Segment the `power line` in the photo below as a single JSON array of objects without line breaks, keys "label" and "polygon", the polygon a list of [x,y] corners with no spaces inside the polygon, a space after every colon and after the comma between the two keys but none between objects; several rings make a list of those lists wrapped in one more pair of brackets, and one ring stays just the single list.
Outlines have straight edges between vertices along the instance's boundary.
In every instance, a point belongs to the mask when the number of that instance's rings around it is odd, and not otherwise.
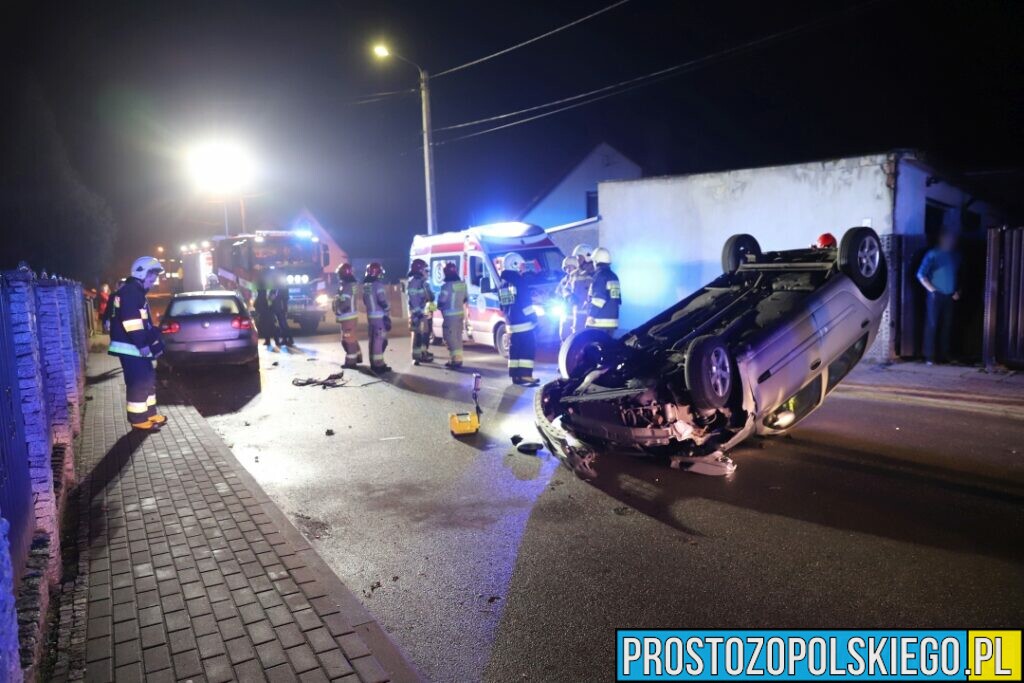
[{"label": "power line", "polygon": [[343,103],[357,105],[366,104],[383,100],[396,96],[409,94],[417,92],[417,88],[405,88],[405,89],[365,94],[345,100]]},{"label": "power line", "polygon": [[631,0],[619,0],[612,4],[557,28],[486,56],[443,71],[432,76],[435,79],[493,59],[553,35],[584,22],[625,4]]},{"label": "power line", "polygon": [[869,1],[843,11],[704,56],[623,81],[572,96],[517,111],[435,129],[439,131],[463,128],[499,120],[572,102],[566,106],[507,123],[435,143],[441,145],[498,131],[586,105],[710,65],[715,62],[741,54],[822,26],[878,3],[883,0],[867,0]]}]

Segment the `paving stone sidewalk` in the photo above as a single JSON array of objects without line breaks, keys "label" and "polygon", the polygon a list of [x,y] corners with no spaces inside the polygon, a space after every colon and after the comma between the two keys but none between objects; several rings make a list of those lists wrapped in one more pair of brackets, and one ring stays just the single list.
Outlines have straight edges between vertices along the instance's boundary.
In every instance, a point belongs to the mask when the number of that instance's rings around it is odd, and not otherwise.
[{"label": "paving stone sidewalk", "polygon": [[79,453],[79,567],[87,573],[80,577],[74,600],[75,623],[71,627],[70,680],[103,681],[338,681],[371,683],[420,679],[403,654],[254,482],[199,413],[166,390],[160,393],[169,422],[158,434],[131,433],[125,417],[123,385],[117,360],[97,353],[90,357],[88,397]]}]

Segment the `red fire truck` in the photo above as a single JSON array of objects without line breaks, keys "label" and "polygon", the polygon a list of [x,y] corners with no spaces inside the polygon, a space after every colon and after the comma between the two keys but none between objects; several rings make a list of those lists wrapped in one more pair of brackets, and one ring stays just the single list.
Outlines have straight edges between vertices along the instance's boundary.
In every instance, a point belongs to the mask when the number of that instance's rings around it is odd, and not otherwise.
[{"label": "red fire truck", "polygon": [[[212,237],[208,240],[183,246],[184,289],[189,290],[211,289],[215,286],[236,291],[251,303],[259,286],[271,289],[287,288],[289,294],[288,319],[297,322],[305,333],[314,333],[330,309],[331,297],[329,285],[330,277],[325,269],[330,262],[329,248],[308,230],[267,230],[237,235]],[[211,275],[216,277],[217,283],[213,284]]]}]

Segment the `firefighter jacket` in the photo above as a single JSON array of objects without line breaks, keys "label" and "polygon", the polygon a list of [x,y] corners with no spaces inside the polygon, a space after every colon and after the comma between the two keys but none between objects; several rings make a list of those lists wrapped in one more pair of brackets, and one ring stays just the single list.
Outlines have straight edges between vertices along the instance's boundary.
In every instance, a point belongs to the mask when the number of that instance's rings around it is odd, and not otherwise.
[{"label": "firefighter jacket", "polygon": [[456,276],[452,279],[446,280],[442,286],[438,298],[438,307],[444,318],[459,316],[460,317],[464,316],[464,308],[467,297],[467,284]]},{"label": "firefighter jacket", "polygon": [[588,315],[586,322],[587,327],[614,329],[618,327],[619,311],[621,304],[621,290],[617,276],[608,265],[602,264],[597,268],[590,286],[589,298]]},{"label": "firefighter jacket", "polygon": [[143,357],[157,357],[163,352],[163,344],[160,338],[160,331],[152,322],[145,289],[139,279],[131,277],[119,288],[112,301],[113,310],[110,316],[110,342],[108,353],[112,355]]},{"label": "firefighter jacket", "polygon": [[426,278],[422,275],[410,274],[407,283],[406,289],[407,293],[409,310],[412,317],[421,316],[425,314],[427,305],[434,301],[434,295],[427,282]]},{"label": "firefighter jacket", "polygon": [[595,271],[592,263],[588,262],[576,269],[571,277],[571,303],[576,306],[582,308],[587,304],[591,285]]},{"label": "firefighter jacket", "polygon": [[357,318],[357,298],[360,293],[360,288],[359,284],[354,277],[346,279],[343,279],[339,285],[337,294],[333,302],[333,310],[337,322],[341,322],[349,320],[353,320]]},{"label": "firefighter jacket", "polygon": [[513,334],[532,330],[536,327],[537,317],[536,308],[532,301],[529,289],[526,285],[521,274],[511,270],[504,270],[501,275],[501,282],[498,293],[500,305],[506,317],[509,332]]},{"label": "firefighter jacket", "polygon": [[559,297],[571,304],[572,302],[573,286],[573,278],[576,271],[572,271],[565,274],[559,283],[556,290]]},{"label": "firefighter jacket", "polygon": [[389,306],[387,294],[386,285],[374,277],[368,277],[363,280],[362,293],[363,301],[366,311],[367,317],[369,321],[389,319]]}]

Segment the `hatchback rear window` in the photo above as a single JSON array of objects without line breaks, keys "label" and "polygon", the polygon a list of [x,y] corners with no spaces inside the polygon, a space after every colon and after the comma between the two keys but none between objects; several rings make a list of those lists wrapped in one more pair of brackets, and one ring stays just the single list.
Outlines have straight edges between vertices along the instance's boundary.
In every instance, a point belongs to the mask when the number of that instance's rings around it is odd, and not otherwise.
[{"label": "hatchback rear window", "polygon": [[219,314],[240,315],[240,308],[238,300],[232,297],[205,297],[201,298],[184,298],[172,300],[167,313],[168,317],[183,317],[208,314]]}]

